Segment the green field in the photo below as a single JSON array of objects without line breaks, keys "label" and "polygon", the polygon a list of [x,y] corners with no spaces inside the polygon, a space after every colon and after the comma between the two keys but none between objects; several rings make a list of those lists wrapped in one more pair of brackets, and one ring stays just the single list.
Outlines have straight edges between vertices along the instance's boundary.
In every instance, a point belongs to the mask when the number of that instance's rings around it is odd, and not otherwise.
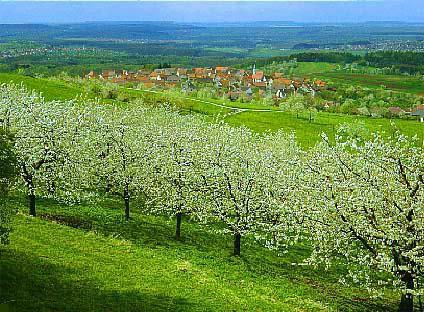
[{"label": "green field", "polygon": [[[214,99],[197,100],[173,93],[171,97],[173,105],[188,112],[199,113],[215,119],[218,115],[232,125],[239,126],[244,125],[255,131],[262,132],[269,130],[274,131],[280,129],[287,131],[294,131],[298,140],[302,147],[308,148],[314,145],[319,139],[321,133],[325,132],[331,136],[334,134],[340,124],[353,122],[361,124],[370,132],[385,131],[387,135],[391,135],[397,129],[409,136],[417,135],[419,140],[424,142],[424,124],[414,120],[374,118],[319,112],[313,122],[309,122],[307,113],[300,114],[298,119],[293,113],[279,112],[278,108],[264,105],[233,102]],[[9,82],[22,83],[30,89],[41,91],[47,100],[60,99],[72,99],[85,91],[79,86],[50,80],[43,78],[35,78],[6,74],[0,74],[0,82]],[[216,104],[243,109],[250,109],[271,110],[270,112],[240,111],[234,109],[218,107],[207,103],[211,102]],[[147,93],[143,91],[122,89],[133,97],[143,97]],[[150,95],[155,101],[166,102],[168,98],[159,92]],[[88,94],[91,98],[93,95]]]},{"label": "green field", "polygon": [[72,85],[72,86],[65,82],[52,81],[48,79],[44,78],[35,78],[14,74],[4,73],[0,73],[0,83],[8,83],[12,82],[16,84],[21,84],[21,83],[29,89],[41,92],[46,100],[67,100],[72,99],[83,93],[82,89]]},{"label": "green field", "polygon": [[[397,75],[371,74],[366,74],[335,71],[339,65],[321,62],[298,62],[296,67],[293,68],[293,75],[295,76],[311,78],[320,78],[324,80],[340,84],[358,85],[363,87],[379,89],[383,86],[387,89],[395,91],[415,94],[424,96],[424,79],[421,77]],[[284,69],[284,64],[280,66]],[[275,65],[277,69],[279,65]]]},{"label": "green field", "polygon": [[178,242],[173,238],[174,221],[167,218],[143,215],[139,207],[133,209],[132,219],[127,222],[118,208],[121,204],[110,200],[95,206],[61,206],[53,202],[39,201],[39,218],[26,217],[22,198],[15,203],[21,212],[14,220],[14,231],[11,236],[11,246],[1,248],[0,266],[2,277],[0,281],[0,302],[11,311],[314,311],[394,311],[397,303],[397,296],[389,292],[382,299],[372,299],[366,291],[351,287],[340,287],[336,281],[345,273],[342,268],[325,271],[321,268],[294,266],[293,262],[300,261],[307,255],[308,249],[299,245],[283,257],[265,249],[249,239],[242,241],[242,256],[238,258],[231,257],[232,237],[215,234],[195,223],[185,219],[182,230],[183,240]]},{"label": "green field", "polygon": [[401,92],[411,93],[424,96],[424,79],[416,77],[403,76],[397,75],[383,75],[361,74],[338,72],[325,72],[316,75],[322,78],[329,80],[340,83],[349,84],[360,85],[364,87],[375,88],[380,88],[383,86],[388,89]]},{"label": "green field", "polygon": [[298,61],[297,66],[294,70],[294,75],[298,75],[305,76],[308,78],[314,78],[309,75],[314,75],[315,77],[315,74],[329,72],[333,71],[336,67],[336,65],[334,64],[318,62],[315,63],[311,62],[299,62]]},{"label": "green field", "polygon": [[331,137],[335,134],[340,124],[347,123],[357,123],[362,126],[370,133],[380,131],[384,131],[388,137],[398,130],[402,133],[409,136],[417,135],[420,142],[424,142],[424,124],[416,121],[396,119],[392,120],[381,118],[372,118],[328,113],[322,112],[318,113],[314,121],[310,123],[306,113],[302,114],[297,119],[296,114],[271,112],[265,113],[244,112],[227,117],[226,121],[230,124],[238,126],[244,125],[260,132],[272,130],[282,129],[286,131],[294,131],[299,142],[302,147],[307,148],[311,147],[320,139],[320,135],[324,132]]},{"label": "green field", "polygon": [[[370,135],[373,132],[385,132],[388,137],[397,131],[409,136],[417,136],[419,142],[424,142],[424,124],[415,120],[376,118],[321,112],[317,113],[313,121],[309,123],[309,117],[307,113],[302,113],[298,116],[292,113],[279,111],[278,108],[260,105],[252,105],[248,103],[241,103],[217,100],[205,100],[205,102],[210,102],[243,109],[249,109],[246,111],[239,111],[232,109],[228,109],[217,107],[207,103],[202,103],[194,99],[174,95],[180,108],[188,111],[200,113],[209,116],[221,115],[225,121],[234,126],[246,126],[251,129],[258,132],[275,131],[281,129],[288,132],[295,132],[298,141],[302,147],[309,148],[319,141],[322,133],[325,132],[332,138],[341,124],[348,123],[354,123],[359,125],[365,129]],[[146,92],[134,90],[130,92],[135,95],[140,94],[145,94]],[[260,109],[271,111],[268,112],[247,111],[250,109],[255,110]],[[160,98],[160,93],[153,96]]]}]

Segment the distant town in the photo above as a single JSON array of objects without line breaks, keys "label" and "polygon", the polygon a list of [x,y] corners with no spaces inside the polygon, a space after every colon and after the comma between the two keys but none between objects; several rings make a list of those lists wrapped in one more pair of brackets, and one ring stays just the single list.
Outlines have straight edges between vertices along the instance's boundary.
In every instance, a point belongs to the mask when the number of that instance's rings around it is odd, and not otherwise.
[{"label": "distant town", "polygon": [[318,79],[313,80],[305,78],[291,78],[285,77],[283,73],[275,72],[269,75],[265,75],[263,71],[256,69],[254,64],[251,70],[238,69],[225,66],[193,68],[164,68],[156,69],[152,71],[143,69],[137,71],[119,70],[104,70],[100,73],[91,71],[84,77],[87,79],[98,79],[120,84],[134,82],[142,84],[144,88],[149,89],[155,87],[164,89],[171,88],[181,88],[182,92],[189,93],[201,88],[208,87],[212,87],[219,91],[220,95],[226,95],[229,99],[234,100],[241,98],[248,100],[255,96],[263,97],[270,96],[277,99],[283,99],[292,94],[308,94],[314,97],[318,91],[319,92],[327,87],[326,82]]}]

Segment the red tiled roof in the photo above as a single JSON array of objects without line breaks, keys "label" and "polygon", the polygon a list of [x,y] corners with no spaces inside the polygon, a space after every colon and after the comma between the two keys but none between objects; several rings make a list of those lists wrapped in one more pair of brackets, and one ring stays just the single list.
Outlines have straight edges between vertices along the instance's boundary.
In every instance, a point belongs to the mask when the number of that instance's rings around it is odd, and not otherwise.
[{"label": "red tiled roof", "polygon": [[226,71],[230,68],[228,67],[217,66],[215,69],[217,71],[222,71],[220,72],[225,71]]},{"label": "red tiled roof", "polygon": [[263,72],[258,72],[252,75],[252,79],[258,80],[262,80],[264,76]]},{"label": "red tiled roof", "polygon": [[393,113],[397,114],[402,112],[403,110],[399,107],[389,107],[388,110],[392,113]]},{"label": "red tiled roof", "polygon": [[290,85],[291,84],[291,80],[286,78],[278,78],[274,80],[274,83],[278,83],[286,85]]},{"label": "red tiled roof", "polygon": [[315,83],[315,85],[322,87],[324,87],[326,84],[326,82],[320,80],[316,80]]},{"label": "red tiled roof", "polygon": [[146,82],[149,81],[149,77],[145,76],[137,76],[137,80],[142,82]]}]

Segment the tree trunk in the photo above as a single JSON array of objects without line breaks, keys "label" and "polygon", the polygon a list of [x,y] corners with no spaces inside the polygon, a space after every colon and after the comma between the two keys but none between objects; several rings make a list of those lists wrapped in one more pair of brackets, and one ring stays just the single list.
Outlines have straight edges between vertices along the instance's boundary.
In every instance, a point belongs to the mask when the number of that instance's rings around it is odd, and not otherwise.
[{"label": "tree trunk", "polygon": [[177,213],[176,216],[176,239],[179,240],[180,240],[181,236],[181,229],[182,217],[182,213]]},{"label": "tree trunk", "polygon": [[54,194],[56,190],[56,186],[54,181],[52,181],[49,187],[48,191],[50,195],[54,195]]},{"label": "tree trunk", "polygon": [[241,239],[241,235],[239,233],[235,233],[237,234],[234,234],[234,256],[240,256]]},{"label": "tree trunk", "polygon": [[399,307],[398,312],[413,312],[413,298],[412,294],[402,294],[401,299],[401,301]]},{"label": "tree trunk", "polygon": [[[402,294],[401,299],[401,303],[400,301],[398,312],[413,312],[414,310],[413,300],[413,296],[414,295],[406,293],[408,294]],[[403,281],[406,285],[407,289],[412,290],[414,289],[414,279],[411,273],[407,272],[408,273],[405,273],[402,279]]]},{"label": "tree trunk", "polygon": [[35,217],[36,215],[36,205],[35,194],[32,193],[28,195],[29,212],[30,215]]},{"label": "tree trunk", "polygon": [[130,196],[128,190],[129,189],[125,189],[124,194],[125,210],[125,219],[128,221],[130,217]]},{"label": "tree trunk", "polygon": [[108,193],[111,191],[111,185],[107,180],[105,188],[105,192]]}]

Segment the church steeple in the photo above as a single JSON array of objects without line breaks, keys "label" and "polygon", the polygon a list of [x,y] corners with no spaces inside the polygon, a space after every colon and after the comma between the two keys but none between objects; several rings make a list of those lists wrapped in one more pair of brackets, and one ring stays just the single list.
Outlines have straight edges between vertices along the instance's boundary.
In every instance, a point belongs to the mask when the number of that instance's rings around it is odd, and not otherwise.
[{"label": "church steeple", "polygon": [[256,73],[256,64],[254,64],[253,67],[252,72],[254,76]]}]

